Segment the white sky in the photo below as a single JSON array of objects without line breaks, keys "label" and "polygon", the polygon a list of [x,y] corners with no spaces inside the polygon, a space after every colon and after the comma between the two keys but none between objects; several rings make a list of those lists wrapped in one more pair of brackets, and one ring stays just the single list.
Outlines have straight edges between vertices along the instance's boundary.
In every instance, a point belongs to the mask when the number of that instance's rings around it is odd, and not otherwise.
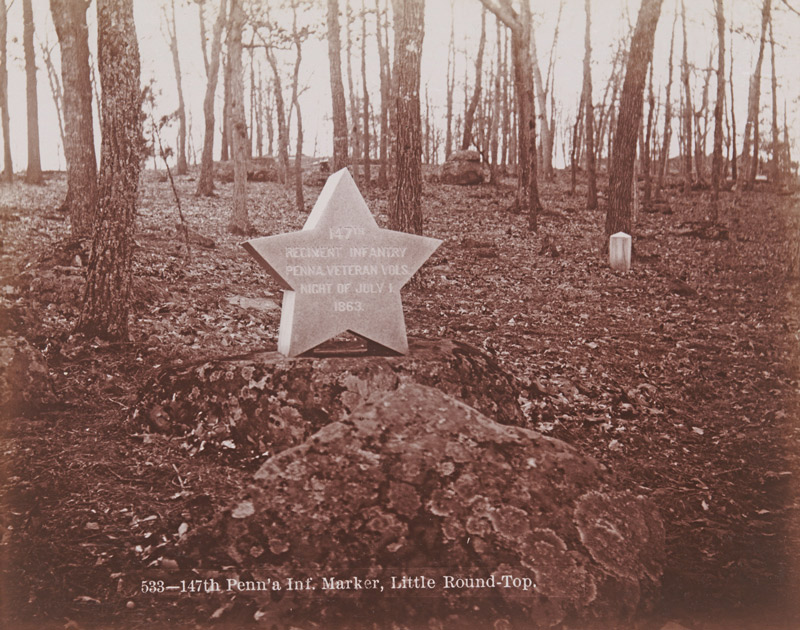
[{"label": "white sky", "polygon": [[[451,16],[454,12],[458,56],[454,111],[463,113],[465,63],[471,84],[475,53],[479,39],[481,6],[478,0],[453,0],[455,11],[451,12],[451,0],[427,0],[422,80],[432,108],[443,127],[446,91],[445,79]],[[304,121],[306,154],[327,155],[331,150],[330,102],[324,0],[312,0],[304,18],[317,32],[304,46],[301,84],[307,88],[301,98]],[[168,113],[178,105],[170,53],[162,29],[162,8],[169,0],[135,0],[135,16],[141,56],[143,85],[153,81],[157,92],[157,115]],[[582,82],[584,0],[564,0],[555,67],[555,89],[557,105],[568,120],[574,118]],[[779,123],[782,127],[785,102],[793,143],[800,137],[800,82],[795,64],[800,62],[800,16],[788,11],[780,0],[773,0],[779,94]],[[47,0],[33,0],[36,36],[42,165],[46,169],[64,169],[64,158],[50,89],[39,43],[53,47],[53,59],[60,74],[60,54]],[[184,92],[193,144],[198,155],[202,144],[202,104],[205,88],[205,76],[200,48],[197,9],[192,0],[176,0]],[[733,16],[734,78],[737,127],[741,142],[747,106],[747,86],[757,52],[761,0],[724,0],[727,20]],[[640,0],[593,0],[594,101],[599,104],[617,42],[636,18]],[[14,171],[24,170],[27,160],[24,59],[22,48],[22,2],[14,0],[8,12],[9,94]],[[686,0],[689,25],[689,56],[691,62],[704,69],[716,37],[712,0]],[[666,84],[669,41],[676,0],[664,0],[655,43],[654,89],[662,94]],[[556,0],[533,1],[536,41],[544,74],[559,6]],[[367,68],[372,107],[379,107],[377,55],[374,37],[374,18],[369,18]],[[771,96],[769,89],[770,65],[767,45],[762,73],[762,138],[768,140]],[[487,41],[485,69],[495,57],[495,22],[491,15],[487,21]],[[360,41],[354,45],[353,65],[355,89],[360,93]],[[285,99],[289,100],[289,76],[294,53],[283,53]],[[259,0],[274,5],[273,14],[287,17],[282,23],[287,29],[292,27],[288,12],[281,12],[278,0]],[[209,38],[216,11],[216,0],[208,0],[206,12]],[[89,9],[90,47],[96,49],[94,5]],[[699,99],[704,73],[698,70],[693,80],[695,103]],[[674,64],[681,62],[680,20],[677,26]],[[675,70],[672,96],[677,109],[679,71]],[[217,128],[220,124],[222,80],[217,89]],[[165,133],[165,142],[174,145],[177,125]],[[713,105],[716,80],[712,76],[708,100]],[[262,59],[264,81],[272,76]],[[360,12],[361,0],[351,0],[355,10]],[[354,34],[360,36],[359,20],[354,24]],[[559,163],[561,148],[556,144],[556,156]],[[800,0],[788,0],[799,9]],[[245,52],[245,73],[250,73]],[[800,153],[794,143],[793,158]],[[214,150],[218,157],[219,137]],[[368,7],[374,6],[374,0],[367,0]],[[342,19],[342,38],[346,24]]]}]

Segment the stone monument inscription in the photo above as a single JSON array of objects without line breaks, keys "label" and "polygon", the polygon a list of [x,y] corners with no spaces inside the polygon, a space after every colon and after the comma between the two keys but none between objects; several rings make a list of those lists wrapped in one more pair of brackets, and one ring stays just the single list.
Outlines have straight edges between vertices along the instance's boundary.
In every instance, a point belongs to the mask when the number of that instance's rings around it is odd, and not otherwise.
[{"label": "stone monument inscription", "polygon": [[378,226],[348,170],[344,168],[329,177],[302,230],[295,232],[250,240],[242,244],[281,286],[284,294],[277,350],[287,356],[297,356],[342,333],[348,331],[404,355],[408,350],[400,290],[442,242],[437,239],[383,229]]}]

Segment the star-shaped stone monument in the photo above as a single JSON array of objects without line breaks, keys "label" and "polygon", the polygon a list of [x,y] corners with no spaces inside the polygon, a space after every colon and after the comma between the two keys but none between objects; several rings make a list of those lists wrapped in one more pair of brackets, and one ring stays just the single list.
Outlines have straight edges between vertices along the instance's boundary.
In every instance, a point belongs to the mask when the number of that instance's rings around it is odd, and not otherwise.
[{"label": "star-shaped stone monument", "polygon": [[313,209],[301,231],[250,240],[242,244],[284,289],[284,295],[277,350],[288,357],[299,355],[344,332],[348,331],[401,354],[409,351],[399,290],[443,242],[437,239],[384,229],[378,226],[348,170],[344,168],[329,177]]}]

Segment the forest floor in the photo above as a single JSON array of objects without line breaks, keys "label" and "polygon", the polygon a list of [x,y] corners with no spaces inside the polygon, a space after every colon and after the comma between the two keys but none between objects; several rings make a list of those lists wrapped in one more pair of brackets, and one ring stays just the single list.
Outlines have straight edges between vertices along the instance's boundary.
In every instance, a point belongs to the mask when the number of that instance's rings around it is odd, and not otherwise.
[{"label": "forest floor", "polygon": [[[571,196],[566,173],[541,186],[544,209],[539,235],[528,233],[526,216],[507,212],[514,187],[424,185],[425,233],[445,241],[421,271],[421,280],[403,291],[409,336],[458,339],[491,353],[533,392],[527,410],[535,429],[571,443],[617,472],[626,486],[656,500],[666,524],[668,557],[661,602],[643,627],[658,629],[671,621],[691,630],[742,628],[785,630],[800,627],[800,420],[800,196],[763,189],[741,194],[725,193],[714,223],[707,192],[666,191],[667,201],[638,216],[633,269],[627,273],[611,272],[602,253],[604,212],[584,210],[584,186]],[[183,628],[212,626],[214,612],[202,595],[142,594],[141,581],[169,569],[160,552],[187,531],[208,521],[247,481],[253,467],[228,465],[190,449],[181,438],[152,434],[129,418],[144,382],[163,363],[276,348],[280,289],[226,231],[233,185],[220,185],[217,198],[195,198],[193,177],[177,178],[183,214],[192,229],[215,244],[184,246],[171,187],[150,170],[144,177],[136,236],[134,301],[130,343],[112,344],[71,335],[80,304],[81,262],[60,248],[69,224],[57,210],[66,189],[64,174],[54,174],[40,188],[17,183],[0,187],[0,312],[3,334],[23,336],[46,355],[60,402],[31,415],[2,420],[0,624],[7,628]],[[305,188],[307,210],[298,213],[291,193],[274,183],[250,184],[251,218],[257,235],[300,230],[320,189],[322,180]],[[362,192],[381,225],[386,225],[387,193],[371,186]]]}]

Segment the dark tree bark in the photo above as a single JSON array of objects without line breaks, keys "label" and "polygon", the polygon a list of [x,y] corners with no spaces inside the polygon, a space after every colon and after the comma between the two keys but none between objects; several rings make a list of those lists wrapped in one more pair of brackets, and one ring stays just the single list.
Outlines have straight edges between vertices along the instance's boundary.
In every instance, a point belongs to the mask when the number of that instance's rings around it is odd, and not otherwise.
[{"label": "dark tree bark", "polygon": [[247,204],[247,149],[248,141],[244,102],[242,55],[242,32],[244,21],[244,15],[241,0],[231,0],[230,22],[227,42],[230,77],[230,103],[231,117],[230,128],[233,148],[234,178],[233,205],[228,226],[229,232],[242,235],[249,234],[251,230]]},{"label": "dark tree bark", "polygon": [[[205,53],[206,46],[204,37],[202,42],[207,71],[207,83],[203,106],[205,128],[200,172],[196,192],[197,196],[211,196],[214,191],[214,170],[213,149],[215,130],[215,97],[218,80],[223,31],[227,20],[227,0],[221,0],[219,10],[213,31],[210,55]],[[201,13],[201,25],[203,19]],[[201,32],[205,29],[202,27]]]},{"label": "dark tree bark", "polygon": [[445,149],[445,160],[449,158],[452,152],[453,138],[452,128],[453,118],[453,96],[455,84],[455,61],[454,10],[454,1],[451,0],[451,12],[450,35],[448,47],[447,72],[446,75],[446,126]]},{"label": "dark tree bark", "polygon": [[179,124],[178,137],[178,146],[176,168],[177,175],[185,175],[188,171],[188,166],[186,156],[186,115],[182,83],[182,77],[175,19],[175,0],[171,0],[169,11],[171,12],[167,16],[167,27],[169,38],[169,45],[172,57],[177,89],[178,103],[177,111]]},{"label": "dark tree bark", "polygon": [[7,14],[5,0],[0,0],[0,118],[2,122],[2,129],[4,145],[3,149],[4,157],[4,161],[2,175],[2,181],[9,182],[13,181],[13,168],[11,152],[10,129],[10,122],[8,108],[8,79],[7,56]]},{"label": "dark tree bark", "polygon": [[389,135],[390,81],[390,68],[388,43],[384,43],[382,23],[385,12],[381,10],[380,0],[376,0],[376,35],[379,58],[379,68],[381,103],[380,118],[380,161],[378,177],[378,185],[384,188],[388,186],[388,157]]},{"label": "dark tree bark", "polygon": [[338,0],[327,0],[327,33],[333,120],[333,158],[332,171],[335,172],[348,165],[348,134],[346,105],[341,70],[341,50]]},{"label": "dark tree bark", "polygon": [[278,137],[278,146],[279,162],[281,167],[280,172],[281,182],[285,185],[289,183],[289,173],[290,169],[289,160],[289,135],[280,72],[274,52],[268,42],[262,39],[265,46],[265,53],[273,73],[273,79]]},{"label": "dark tree bark", "polygon": [[88,0],[51,0],[50,7],[61,49],[61,69],[63,88],[65,139],[64,146],[67,168],[67,180],[68,188],[64,206],[70,216],[72,238],[80,238],[90,235],[97,201],[97,167],[94,142],[92,103],[92,93],[86,13],[89,4]]},{"label": "dark tree bark", "polygon": [[395,31],[395,47],[393,76],[395,83],[393,127],[394,131],[395,185],[390,201],[389,224],[390,229],[417,234],[423,233],[423,217],[421,205],[422,182],[421,165],[422,141],[421,137],[420,68],[424,31],[424,19],[425,5],[424,0],[393,0]]},{"label": "dark tree bark", "polygon": [[681,79],[683,87],[683,125],[681,142],[683,158],[683,171],[684,179],[683,190],[687,194],[691,189],[693,178],[692,158],[693,150],[693,136],[692,129],[693,111],[690,84],[690,73],[688,59],[688,45],[686,25],[685,2],[681,0],[681,12],[683,44],[681,67]]},{"label": "dark tree bark", "polygon": [[585,52],[583,69],[584,73],[583,84],[585,123],[586,152],[588,185],[587,190],[587,209],[597,209],[597,193],[594,142],[594,118],[592,97],[591,55],[592,51],[591,40],[591,0],[585,0],[586,21],[585,26]]},{"label": "dark tree bark", "polygon": [[362,145],[363,151],[363,172],[364,182],[368,184],[371,182],[370,147],[370,132],[369,128],[370,120],[370,101],[367,83],[366,62],[366,43],[367,33],[366,29],[367,13],[365,4],[365,0],[362,0],[362,10],[361,67],[362,89],[362,117],[363,139]]},{"label": "dark tree bark", "polygon": [[510,0],[500,0],[498,5],[492,0],[481,0],[482,4],[499,18],[511,32],[511,41],[515,90],[517,98],[518,170],[518,181],[516,206],[521,210],[527,208],[529,229],[535,232],[538,228],[538,218],[541,208],[538,191],[536,148],[536,120],[533,78],[533,65],[531,55],[531,18],[530,7],[527,0],[522,0],[520,13],[515,12]]},{"label": "dark tree bark", "polygon": [[729,73],[730,111],[731,127],[732,131],[731,136],[732,149],[731,172],[731,177],[734,183],[738,182],[738,158],[737,153],[735,107],[733,80],[733,63],[734,59],[733,48],[733,19],[729,23],[730,58]]},{"label": "dark tree bark", "polygon": [[718,45],[717,82],[717,89],[714,110],[714,117],[715,123],[713,153],[712,158],[712,172],[711,176],[713,201],[718,201],[720,184],[722,177],[723,112],[725,96],[725,20],[722,0],[715,0],[715,9]]},{"label": "dark tree bark", "polygon": [[348,92],[350,108],[350,119],[352,127],[352,132],[349,136],[349,140],[351,152],[351,163],[353,167],[353,176],[358,179],[357,165],[361,151],[360,140],[360,131],[358,123],[359,116],[355,90],[354,86],[352,64],[352,37],[351,30],[354,23],[353,13],[350,6],[350,0],[345,0],[346,28],[346,51],[345,49],[348,84]]},{"label": "dark tree bark", "polygon": [[677,11],[673,21],[670,43],[670,48],[668,64],[668,79],[666,89],[665,106],[664,129],[662,140],[662,149],[660,157],[660,164],[658,168],[658,175],[655,194],[655,198],[660,198],[669,161],[669,149],[671,140],[672,128],[672,109],[671,92],[673,77],[673,64],[674,42],[675,28],[677,21]]},{"label": "dark tree bark", "polygon": [[31,0],[23,0],[22,3],[24,27],[23,32],[23,47],[25,59],[27,110],[27,138],[28,162],[25,181],[31,184],[39,184],[43,182],[43,176],[41,168],[38,115],[38,102],[36,72],[35,50],[33,41],[34,35],[34,26]]},{"label": "dark tree bark", "polygon": [[772,101],[771,105],[772,115],[772,122],[771,126],[772,138],[772,144],[770,170],[770,179],[775,185],[780,185],[779,152],[780,145],[778,124],[777,101],[777,83],[775,49],[775,45],[772,20],[771,15],[769,27],[770,31],[771,67],[771,91]]},{"label": "dark tree bark", "polygon": [[465,113],[463,136],[461,144],[461,150],[468,150],[473,143],[472,132],[475,114],[481,97],[482,83],[482,69],[484,52],[486,40],[486,9],[484,8],[481,15],[481,31],[475,66],[475,80],[474,89]]},{"label": "dark tree bark", "polygon": [[230,68],[229,53],[227,50],[225,56],[223,63],[223,115],[221,135],[221,146],[220,161],[229,161],[231,150],[231,143],[230,120],[231,116],[230,107],[230,85],[231,81],[230,74]]},{"label": "dark tree bark", "polygon": [[132,276],[132,254],[139,179],[144,153],[144,141],[142,135],[142,94],[140,84],[140,60],[133,13],[133,0],[97,0],[98,61],[102,93],[102,131],[101,162],[98,187],[99,201],[82,310],[77,329],[89,335],[112,340],[126,340],[128,336],[128,321]]},{"label": "dark tree bark", "polygon": [[642,0],[635,30],[632,39],[621,99],[613,149],[609,186],[609,201],[606,214],[605,229],[607,236],[621,231],[632,235],[632,198],[633,176],[637,136],[641,124],[643,95],[648,67],[652,59],[654,39],[663,0]]},{"label": "dark tree bark", "polygon": [[293,13],[292,38],[295,47],[296,53],[292,83],[292,105],[295,111],[297,119],[296,126],[296,141],[294,171],[295,199],[298,212],[304,212],[304,202],[302,168],[303,135],[302,114],[299,99],[299,72],[302,60],[302,45],[303,37],[297,28],[297,0],[293,0],[291,5]]},{"label": "dark tree bark", "polygon": [[[742,167],[739,173],[740,177],[744,177],[744,188],[750,188],[754,183],[758,168],[759,140],[759,129],[758,120],[760,109],[761,74],[766,36],[766,32],[771,10],[771,0],[764,0],[762,7],[762,18],[759,51],[754,71],[750,81],[748,104],[748,116],[745,128],[744,141],[742,156]],[[752,148],[752,159],[750,156]]]},{"label": "dark tree bark", "polygon": [[655,104],[655,98],[653,90],[653,69],[651,64],[650,69],[648,87],[648,113],[645,127],[644,140],[641,152],[642,167],[644,179],[643,194],[644,200],[650,202],[652,195],[651,160],[651,142]]}]

